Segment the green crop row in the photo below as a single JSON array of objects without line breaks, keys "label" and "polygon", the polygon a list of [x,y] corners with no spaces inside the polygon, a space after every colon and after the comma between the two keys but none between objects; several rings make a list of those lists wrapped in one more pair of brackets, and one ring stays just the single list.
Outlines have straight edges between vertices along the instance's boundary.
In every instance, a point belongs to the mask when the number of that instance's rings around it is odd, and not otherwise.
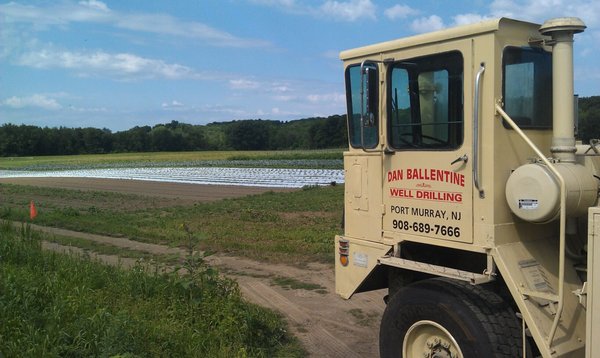
[{"label": "green crop row", "polygon": [[[261,160],[282,161],[281,167],[290,167],[286,161],[310,160],[314,161],[321,160],[342,160],[342,150],[300,150],[278,151],[210,151],[176,152],[123,153],[55,156],[19,157],[8,157],[0,158],[0,170],[51,170],[74,169],[85,169],[103,167],[183,166],[204,166],[206,162],[211,166],[215,166],[211,163],[218,163],[222,166],[247,166],[249,161]],[[335,166],[340,166],[336,162]]]}]

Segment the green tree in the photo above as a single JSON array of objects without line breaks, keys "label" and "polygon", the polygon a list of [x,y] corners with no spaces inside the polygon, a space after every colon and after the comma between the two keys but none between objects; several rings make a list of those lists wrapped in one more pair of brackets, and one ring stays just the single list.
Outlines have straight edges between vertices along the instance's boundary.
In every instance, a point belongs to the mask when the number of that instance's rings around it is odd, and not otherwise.
[{"label": "green tree", "polygon": [[233,122],[227,131],[227,136],[229,145],[236,150],[262,150],[269,149],[268,145],[269,143],[269,125],[266,121],[260,120],[245,120]]},{"label": "green tree", "polygon": [[593,97],[581,98],[579,100],[579,126],[578,137],[586,143],[588,143],[590,139],[600,139],[600,96],[591,96]]},{"label": "green tree", "polygon": [[[334,148],[347,146],[347,140],[345,116],[336,115],[325,118],[307,118],[287,122],[257,119],[215,123],[211,123],[205,126],[182,123],[175,121],[153,126],[136,126],[130,129],[113,133],[109,129],[87,128],[46,127],[42,128],[36,126],[7,124],[0,126],[0,156],[53,155],[88,154],[118,152],[176,151],[205,150],[266,150],[289,149]],[[597,130],[597,112],[589,111],[582,115],[582,128],[590,126]],[[588,108],[582,105],[586,112]]]}]

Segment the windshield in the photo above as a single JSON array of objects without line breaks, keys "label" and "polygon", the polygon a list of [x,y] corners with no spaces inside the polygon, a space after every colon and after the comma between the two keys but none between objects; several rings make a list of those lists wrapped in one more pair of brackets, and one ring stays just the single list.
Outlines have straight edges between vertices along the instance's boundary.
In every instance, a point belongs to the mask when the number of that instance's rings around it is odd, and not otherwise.
[{"label": "windshield", "polygon": [[453,149],[461,145],[463,140],[463,64],[462,55],[458,52],[451,52],[397,62],[392,65],[388,90],[388,112],[390,147],[397,149]]}]

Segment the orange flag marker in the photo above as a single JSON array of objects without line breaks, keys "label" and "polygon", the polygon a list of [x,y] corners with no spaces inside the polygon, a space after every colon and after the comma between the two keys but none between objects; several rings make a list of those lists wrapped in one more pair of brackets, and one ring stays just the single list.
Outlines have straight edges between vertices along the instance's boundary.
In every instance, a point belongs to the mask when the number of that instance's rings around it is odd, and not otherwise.
[{"label": "orange flag marker", "polygon": [[33,220],[37,215],[37,210],[33,201],[31,201],[30,204],[30,219]]}]

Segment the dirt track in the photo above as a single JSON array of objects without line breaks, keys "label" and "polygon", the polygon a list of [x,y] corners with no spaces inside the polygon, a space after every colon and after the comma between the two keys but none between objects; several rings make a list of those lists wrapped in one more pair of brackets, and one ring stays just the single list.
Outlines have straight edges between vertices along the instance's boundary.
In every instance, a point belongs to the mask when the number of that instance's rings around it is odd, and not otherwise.
[{"label": "dirt track", "polygon": [[[374,357],[378,355],[378,326],[384,307],[383,299],[384,292],[361,293],[348,302],[335,295],[333,266],[312,263],[301,269],[284,265],[271,265],[242,258],[214,254],[208,261],[238,281],[244,296],[252,302],[279,311],[287,318],[291,330],[301,341],[312,357]],[[0,179],[0,183],[10,183],[84,190],[100,190],[156,196],[187,201],[207,201],[258,193],[270,190],[283,190],[266,188],[213,186],[125,180],[58,178],[20,178],[16,179]],[[35,229],[62,236],[73,236],[131,249],[159,254],[174,249],[158,245],[148,245],[125,239],[94,235],[53,228],[35,227]],[[326,292],[300,289],[289,289],[273,284],[273,277],[291,278],[301,282],[316,284],[324,287]],[[98,259],[114,264],[118,262],[127,266],[127,260],[107,255],[96,255]],[[53,244],[46,247],[55,250],[74,250]]]}]

